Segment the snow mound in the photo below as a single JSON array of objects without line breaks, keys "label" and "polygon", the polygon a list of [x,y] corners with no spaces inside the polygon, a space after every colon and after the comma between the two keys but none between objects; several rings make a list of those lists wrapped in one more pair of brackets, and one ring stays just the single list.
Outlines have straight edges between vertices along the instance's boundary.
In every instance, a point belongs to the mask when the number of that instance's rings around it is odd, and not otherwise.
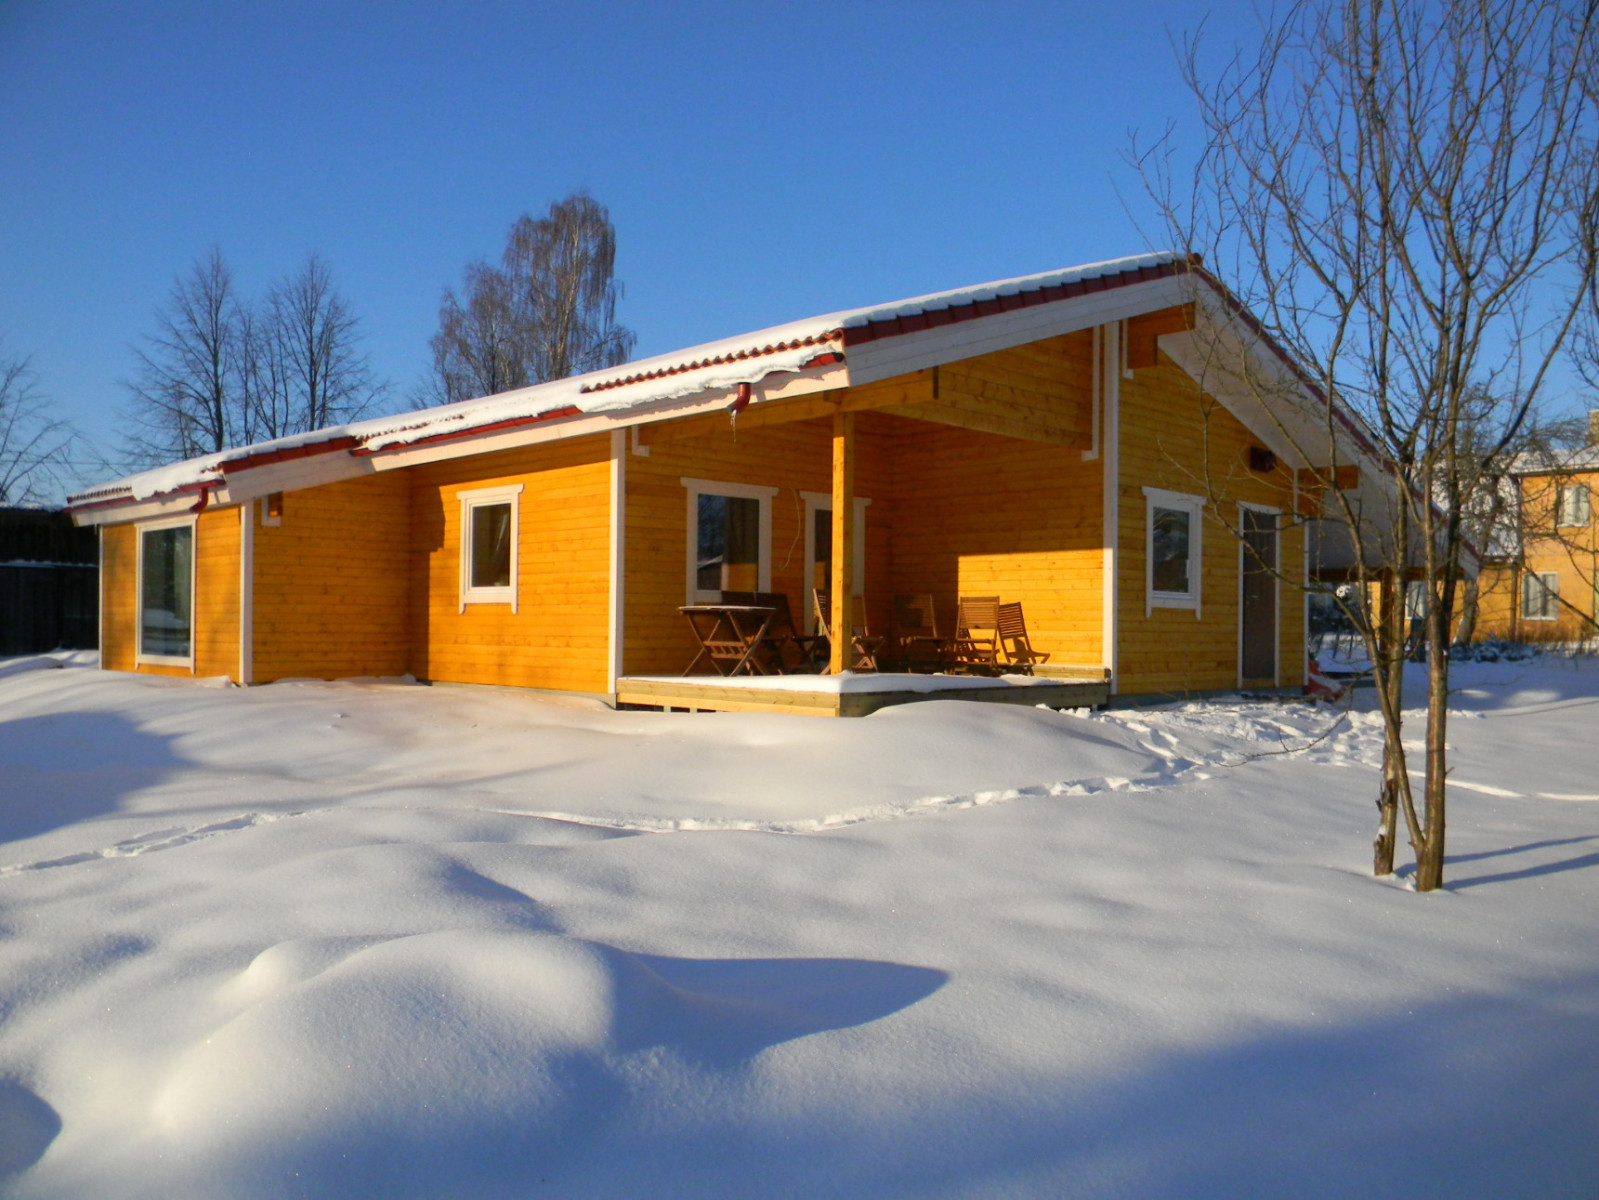
[{"label": "snow mound", "polygon": [[944,974],[895,964],[792,962],[723,963],[651,958],[559,934],[458,929],[384,939],[337,937],[295,939],[270,946],[213,993],[217,1026],[174,1055],[148,1106],[148,1131],[168,1145],[167,1156],[205,1164],[234,1182],[305,1177],[389,1182],[410,1194],[437,1169],[439,1187],[459,1185],[463,1162],[499,1179],[556,1163],[623,1102],[638,1079],[657,1076],[663,1062],[693,1073],[729,1067],[776,1043],[877,1018],[936,989]]}]

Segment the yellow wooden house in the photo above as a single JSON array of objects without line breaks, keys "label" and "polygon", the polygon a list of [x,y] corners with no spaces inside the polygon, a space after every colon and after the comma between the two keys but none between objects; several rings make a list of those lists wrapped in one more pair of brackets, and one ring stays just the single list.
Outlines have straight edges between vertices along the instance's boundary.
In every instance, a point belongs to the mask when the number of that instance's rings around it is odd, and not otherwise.
[{"label": "yellow wooden house", "polygon": [[1474,637],[1526,642],[1581,643],[1599,637],[1599,539],[1592,498],[1599,485],[1599,413],[1590,412],[1588,445],[1575,451],[1522,455],[1510,479],[1516,497],[1479,576],[1479,613]]},{"label": "yellow wooden house", "polygon": [[860,594],[871,626],[887,633],[895,594],[930,594],[947,628],[960,595],[993,595],[1023,604],[1034,647],[1050,656],[1050,669],[1124,695],[1180,695],[1245,686],[1298,687],[1305,677],[1306,520],[1332,467],[1302,452],[1291,419],[1215,364],[1218,328],[1240,358],[1294,380],[1291,366],[1195,261],[1160,252],[821,316],[598,372],[448,406],[351,424],[203,457],[92,488],[71,498],[76,520],[100,527],[104,669],[231,678],[246,685],[288,677],[399,676],[642,699],[632,681],[678,677],[697,648],[679,608],[727,590],[785,592],[808,624],[812,586],[829,587],[836,608]]}]

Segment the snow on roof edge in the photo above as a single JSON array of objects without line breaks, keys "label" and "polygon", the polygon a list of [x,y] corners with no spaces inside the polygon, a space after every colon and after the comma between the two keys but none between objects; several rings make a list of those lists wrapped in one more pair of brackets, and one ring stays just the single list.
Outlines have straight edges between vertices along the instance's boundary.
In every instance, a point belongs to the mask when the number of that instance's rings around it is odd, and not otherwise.
[{"label": "snow on roof edge", "polygon": [[433,437],[467,433],[480,427],[513,420],[529,420],[570,407],[582,415],[614,412],[745,381],[775,373],[797,371],[828,349],[844,354],[840,330],[1078,281],[1130,273],[1179,261],[1179,255],[1163,250],[975,285],[811,317],[656,355],[646,359],[466,401],[338,425],[204,455],[112,480],[67,496],[68,509],[149,499],[221,484],[224,465],[264,455],[353,442],[369,453]]}]

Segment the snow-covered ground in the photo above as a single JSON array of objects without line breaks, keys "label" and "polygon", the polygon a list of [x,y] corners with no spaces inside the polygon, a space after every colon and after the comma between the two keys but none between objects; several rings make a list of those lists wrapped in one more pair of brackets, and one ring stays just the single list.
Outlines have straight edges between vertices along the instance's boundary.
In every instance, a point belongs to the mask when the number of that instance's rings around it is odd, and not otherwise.
[{"label": "snow-covered ground", "polygon": [[940,700],[833,722],[805,717],[620,713],[508,691],[381,683],[281,683],[244,691],[35,662],[0,664],[0,1193],[21,1198],[1008,1196],[1130,1197],[1595,1196],[1599,1179],[1599,670],[1590,664],[1461,664],[1447,892],[1424,897],[1368,874],[1379,733],[1371,713],[1239,701],[1087,715]]}]

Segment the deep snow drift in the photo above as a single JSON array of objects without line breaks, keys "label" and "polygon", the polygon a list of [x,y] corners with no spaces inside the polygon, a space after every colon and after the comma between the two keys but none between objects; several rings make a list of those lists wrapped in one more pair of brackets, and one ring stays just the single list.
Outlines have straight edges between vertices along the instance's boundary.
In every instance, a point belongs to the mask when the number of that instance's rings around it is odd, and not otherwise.
[{"label": "deep snow drift", "polygon": [[1599,1185],[1599,668],[1464,663],[1450,736],[1456,754],[1447,892],[1425,898],[1367,875],[1380,734],[1372,713],[1242,701],[1085,715],[938,700],[860,719],[625,713],[506,691],[371,683],[282,683],[243,691],[34,661],[0,665],[0,1193],[20,1197],[1019,1196],[1586,1196]]}]

